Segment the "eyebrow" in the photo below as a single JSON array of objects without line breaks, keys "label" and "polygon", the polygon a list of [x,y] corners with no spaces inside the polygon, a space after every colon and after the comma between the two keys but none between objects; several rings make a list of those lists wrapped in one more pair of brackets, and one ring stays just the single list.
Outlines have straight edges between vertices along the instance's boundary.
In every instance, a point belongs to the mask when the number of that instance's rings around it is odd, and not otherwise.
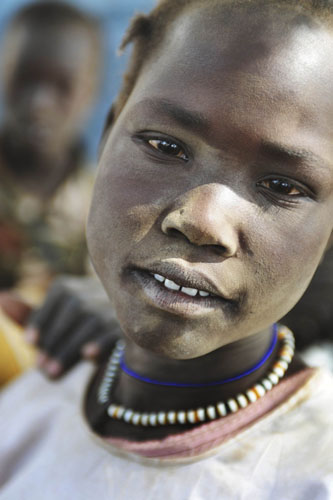
[{"label": "eyebrow", "polygon": [[[148,106],[152,111],[166,115],[184,127],[197,133],[207,132],[211,127],[209,120],[200,112],[187,109],[172,100],[161,98],[146,98],[139,102],[136,106]],[[269,157],[276,161],[303,165],[310,167],[314,165],[321,167],[331,173],[332,167],[320,156],[308,150],[301,148],[295,148],[276,142],[266,140],[262,140],[259,147],[259,153],[263,156]]]},{"label": "eyebrow", "polygon": [[173,120],[182,126],[198,133],[205,130],[209,129],[209,123],[207,119],[199,112],[187,109],[173,101],[166,99],[152,99],[148,98],[140,101],[139,105],[148,105],[153,111],[167,115]]},{"label": "eyebrow", "polygon": [[302,164],[308,165],[315,164],[327,170],[331,170],[330,166],[323,158],[316,154],[308,150],[300,148],[294,148],[278,143],[262,140],[258,151],[264,156],[268,156],[276,161],[292,163],[297,164],[297,163]]}]

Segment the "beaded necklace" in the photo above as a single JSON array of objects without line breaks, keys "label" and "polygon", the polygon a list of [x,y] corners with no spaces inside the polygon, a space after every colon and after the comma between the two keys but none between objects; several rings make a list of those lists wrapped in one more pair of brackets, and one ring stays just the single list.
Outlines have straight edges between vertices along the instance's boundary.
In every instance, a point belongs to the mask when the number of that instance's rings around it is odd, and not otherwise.
[{"label": "beaded necklace", "polygon": [[[195,424],[224,417],[230,413],[234,413],[254,402],[265,395],[269,391],[283,378],[294,355],[295,343],[293,333],[285,326],[279,325],[277,333],[278,338],[282,343],[277,359],[264,378],[243,393],[240,393],[224,402],[220,401],[209,406],[186,410],[177,410],[143,413],[134,410],[117,404],[112,401],[107,408],[107,413],[109,417],[134,425],[151,426]],[[109,403],[111,391],[114,380],[117,376],[120,364],[124,354],[125,344],[121,339],[116,344],[106,368],[105,373],[99,388],[97,397],[100,404],[104,404]]]}]

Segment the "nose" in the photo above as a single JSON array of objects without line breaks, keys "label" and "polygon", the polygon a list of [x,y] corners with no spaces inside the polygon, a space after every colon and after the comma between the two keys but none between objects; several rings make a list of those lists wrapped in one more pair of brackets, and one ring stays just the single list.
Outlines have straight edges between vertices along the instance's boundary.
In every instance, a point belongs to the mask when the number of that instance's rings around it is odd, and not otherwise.
[{"label": "nose", "polygon": [[198,187],[182,195],[176,199],[162,221],[161,228],[164,234],[171,236],[183,236],[192,244],[198,246],[208,246],[226,258],[236,255],[239,248],[239,240],[236,219],[237,212],[235,199],[236,195],[227,187],[216,184],[210,184]]},{"label": "nose", "polygon": [[36,113],[42,113],[49,112],[55,104],[55,93],[52,87],[47,85],[40,85],[33,90],[30,94],[30,106],[32,110]]}]

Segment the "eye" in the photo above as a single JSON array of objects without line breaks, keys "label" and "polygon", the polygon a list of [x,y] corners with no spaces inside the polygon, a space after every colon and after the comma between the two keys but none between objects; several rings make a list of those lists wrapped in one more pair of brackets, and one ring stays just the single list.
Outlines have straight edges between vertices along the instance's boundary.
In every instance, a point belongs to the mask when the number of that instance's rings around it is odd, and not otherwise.
[{"label": "eye", "polygon": [[175,142],[171,140],[154,138],[155,139],[148,139],[147,142],[148,145],[164,154],[178,158],[187,161],[188,157],[184,150],[180,145]]},{"label": "eye", "polygon": [[274,192],[274,193],[291,197],[302,196],[307,196],[301,189],[297,187],[291,182],[285,179],[279,179],[273,178],[275,179],[269,179],[263,180],[257,183],[257,186],[261,186]]}]

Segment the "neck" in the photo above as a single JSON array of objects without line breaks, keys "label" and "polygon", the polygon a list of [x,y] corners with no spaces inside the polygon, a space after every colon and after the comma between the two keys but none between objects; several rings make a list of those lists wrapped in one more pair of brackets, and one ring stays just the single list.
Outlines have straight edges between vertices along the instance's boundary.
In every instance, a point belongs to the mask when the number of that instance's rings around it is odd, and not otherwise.
[{"label": "neck", "polygon": [[[236,411],[265,394],[266,390],[270,391],[287,370],[287,377],[302,369],[304,365],[293,358],[292,335],[287,332],[285,328],[279,328],[279,341],[271,355],[262,366],[249,374],[234,381],[211,387],[198,387],[192,388],[168,387],[145,383],[116,368],[122,348],[116,348],[107,364],[94,378],[88,391],[85,406],[86,415],[93,429],[103,436],[112,436],[141,441],[160,438],[183,431],[191,426],[192,418],[202,420],[202,416],[207,419],[217,417],[217,412],[211,417],[212,405],[225,416],[226,407],[221,409],[221,401],[231,405],[228,410]],[[268,349],[273,334],[270,329],[219,349],[205,356],[187,361],[168,360],[147,352],[128,342],[125,358],[126,362],[142,374],[155,379],[192,382],[213,381],[217,379],[229,378],[248,370],[255,365]],[[158,415],[163,419],[165,414],[177,415],[177,419],[170,425],[143,424],[143,420]],[[140,425],[128,424],[126,418],[130,418],[140,418]],[[252,405],[251,415],[254,420],[260,406]],[[123,407],[122,414],[118,417],[117,412]],[[200,408],[200,416],[194,411]],[[278,369],[279,377],[273,371]],[[114,378],[115,382],[108,382]],[[185,417],[185,422],[180,420]]]},{"label": "neck", "polygon": [[[141,348],[129,341],[126,343],[125,362],[127,366],[141,376],[160,381],[171,381],[177,384],[208,384],[212,382],[236,377],[240,374],[248,371],[260,361],[268,350],[272,341],[272,330],[268,329],[243,340],[232,343],[204,356],[189,360],[175,360],[163,358]],[[149,411],[190,407],[195,404],[208,404],[218,400],[234,396],[235,394],[246,390],[264,375],[275,359],[279,347],[277,344],[271,355],[257,370],[236,380],[219,385],[207,387],[193,387],[189,388],[164,386],[149,384],[120,371],[119,377],[114,396],[125,406],[136,408],[140,411]]]}]

